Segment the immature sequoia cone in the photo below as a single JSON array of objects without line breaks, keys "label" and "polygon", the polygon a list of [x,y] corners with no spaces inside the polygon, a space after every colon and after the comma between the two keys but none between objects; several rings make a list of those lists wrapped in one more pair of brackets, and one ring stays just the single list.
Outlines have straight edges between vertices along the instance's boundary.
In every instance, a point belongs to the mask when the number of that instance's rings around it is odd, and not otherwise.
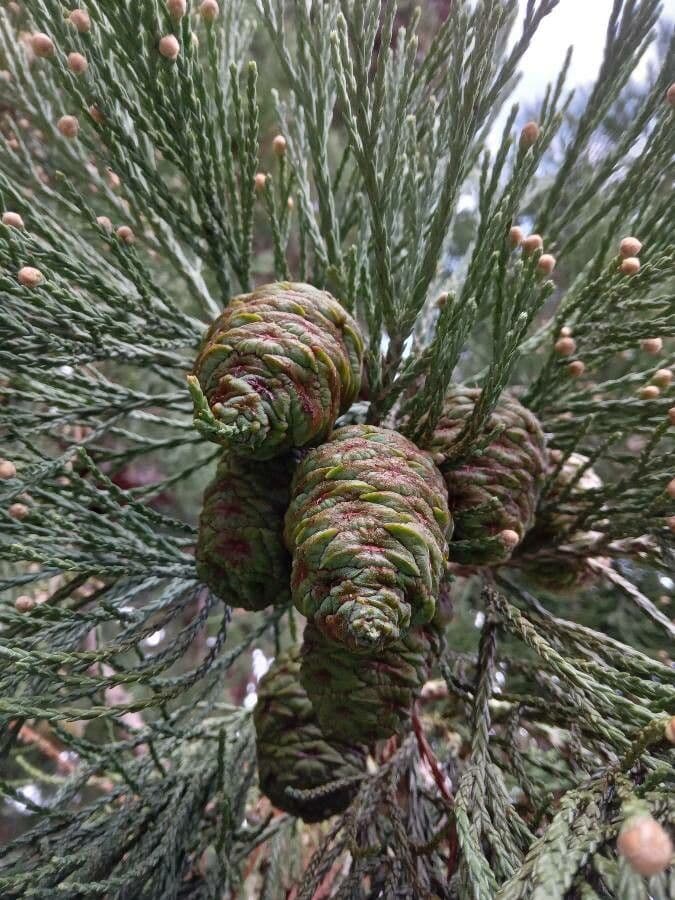
[{"label": "immature sequoia cone", "polygon": [[[592,468],[588,466],[589,459],[581,454],[574,452],[567,457],[545,497],[533,528],[528,534],[513,561],[533,585],[550,592],[567,591],[581,586],[593,577],[593,571],[589,568],[588,560],[593,554],[593,545],[603,536],[601,532],[577,529],[570,532],[576,518],[585,508],[584,497],[592,502],[591,492],[602,488],[602,481]],[[554,472],[559,463],[559,451],[549,451],[550,467]]]},{"label": "immature sequoia cone", "polygon": [[459,436],[481,393],[479,389],[456,387],[447,396],[443,412],[433,436],[430,449],[444,476],[455,526],[450,552],[452,561],[467,565],[494,565],[506,561],[532,524],[546,468],[545,441],[543,431],[535,416],[512,397],[503,396],[485,426],[485,434],[497,429],[502,429],[482,450],[454,462],[452,458],[453,445]]},{"label": "immature sequoia cone", "polygon": [[293,554],[292,593],[296,608],[314,622],[323,635],[356,651],[375,652],[399,640],[410,626],[429,622],[434,615],[441,578],[446,574],[447,538],[451,523],[444,481],[428,455],[398,433],[373,426],[355,425],[336,430],[328,442],[309,452],[296,471],[285,526],[286,543]]},{"label": "immature sequoia cone", "polygon": [[[258,698],[254,713],[254,721],[257,739],[258,769],[260,788],[277,807],[308,822],[320,821],[344,810],[349,804],[358,790],[358,776],[365,774],[366,756],[364,748],[326,738],[319,727],[312,705],[299,681],[300,660],[299,649],[295,648],[278,657],[258,685]],[[291,790],[316,791],[318,795],[310,799],[292,794]]]},{"label": "immature sequoia cone", "polygon": [[206,489],[200,519],[196,556],[198,577],[229,605],[253,611],[262,609],[271,604],[277,605],[289,603],[291,560],[283,540],[283,522],[290,495],[290,485],[295,462],[289,455],[262,464],[227,456],[219,464],[215,477]]},{"label": "immature sequoia cone", "polygon": [[360,390],[363,353],[363,342],[357,323],[330,294],[305,284],[283,282],[262,287],[252,293],[235,298],[213,324],[206,336],[189,382],[195,405],[195,426],[210,439],[226,445],[233,451],[260,459],[268,459],[294,448],[320,443],[329,434],[338,416],[352,404]]},{"label": "immature sequoia cone", "polygon": [[326,735],[344,740],[367,744],[408,731],[413,702],[428,679],[433,663],[440,653],[441,633],[435,622],[413,628],[399,641],[374,656],[346,653],[343,646],[327,639],[309,622],[305,628],[302,652],[301,680],[315,710],[321,728]]}]

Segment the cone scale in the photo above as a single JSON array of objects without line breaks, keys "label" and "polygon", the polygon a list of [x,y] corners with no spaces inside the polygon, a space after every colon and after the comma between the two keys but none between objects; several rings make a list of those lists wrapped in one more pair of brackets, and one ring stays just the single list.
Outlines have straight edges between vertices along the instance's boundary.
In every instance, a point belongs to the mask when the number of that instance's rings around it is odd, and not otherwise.
[{"label": "cone scale", "polygon": [[283,540],[283,521],[290,494],[290,486],[295,462],[291,455],[262,463],[225,456],[219,465],[215,477],[205,491],[200,519],[196,556],[198,577],[229,605],[253,611],[262,609],[269,605],[281,605],[289,602],[291,561]]},{"label": "cone scale", "polygon": [[283,282],[264,286],[249,294],[234,298],[208,331],[188,382],[195,406],[195,426],[208,438],[226,446],[233,452],[258,459],[269,459],[295,448],[314,445],[327,437],[339,415],[353,403],[360,389],[363,352],[363,342],[356,323],[334,297],[307,284]]},{"label": "cone scale", "polygon": [[292,591],[294,604],[326,637],[354,651],[376,652],[400,639],[412,625],[428,623],[434,615],[439,588],[447,564],[447,537],[451,524],[443,479],[430,458],[397,432],[371,426],[358,425],[337,429],[326,444],[309,452],[296,471],[285,527],[286,542],[293,555]]},{"label": "cone scale", "polygon": [[[312,705],[299,681],[300,667],[300,648],[295,648],[278,657],[258,685],[258,698],[254,713],[260,788],[277,807],[308,822],[320,821],[344,810],[356,794],[359,784],[358,778],[365,773],[366,757],[364,748],[326,738],[319,727]],[[300,791],[314,791],[318,794],[312,798],[292,794],[293,789]]]},{"label": "cone scale", "polygon": [[405,637],[375,656],[363,656],[345,652],[344,647],[325,638],[310,622],[305,629],[302,652],[301,680],[316,712],[319,723],[325,734],[339,739],[369,744],[409,730],[412,705],[430,674],[431,668],[440,651],[441,635],[434,623],[411,629]]},{"label": "cone scale", "polygon": [[459,436],[481,393],[479,389],[456,387],[447,396],[443,412],[436,428],[429,448],[443,473],[448,491],[448,501],[456,525],[449,553],[452,560],[465,565],[495,565],[506,561],[517,544],[532,525],[546,469],[545,441],[542,429],[535,416],[514,398],[503,395],[485,426],[486,435],[495,430],[497,435],[482,449],[454,463],[452,459],[453,445]]}]

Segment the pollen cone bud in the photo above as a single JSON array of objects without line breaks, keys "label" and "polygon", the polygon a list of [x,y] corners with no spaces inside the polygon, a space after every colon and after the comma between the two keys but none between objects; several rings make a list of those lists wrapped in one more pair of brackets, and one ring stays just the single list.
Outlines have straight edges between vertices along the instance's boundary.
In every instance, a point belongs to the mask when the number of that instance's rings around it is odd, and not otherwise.
[{"label": "pollen cone bud", "polygon": [[522,229],[518,226],[512,226],[509,232],[509,242],[511,246],[515,248],[521,245],[523,241],[524,237],[524,233]]},{"label": "pollen cone bud", "polygon": [[272,140],[272,145],[274,153],[279,157],[285,156],[286,149],[287,143],[285,137],[282,135],[278,135]]},{"label": "pollen cone bud", "polygon": [[621,829],[617,842],[617,850],[627,861],[632,869],[642,876],[648,877],[658,874],[663,871],[670,865],[673,854],[673,844],[667,832],[651,815],[646,813],[632,817],[625,822]]},{"label": "pollen cone bud", "polygon": [[123,225],[117,228],[116,233],[117,237],[124,243],[130,245],[136,242],[136,238],[135,234],[131,226]]},{"label": "pollen cone bud", "polygon": [[83,9],[79,8],[73,10],[69,15],[69,21],[81,34],[89,31],[91,27],[91,21],[88,12]]},{"label": "pollen cone bud", "polygon": [[662,351],[663,345],[663,340],[659,337],[654,338],[648,338],[641,341],[641,347],[643,351],[653,355],[657,355]]},{"label": "pollen cone bud", "polygon": [[22,595],[17,597],[14,604],[17,612],[24,614],[30,612],[35,606],[35,601],[30,595]]},{"label": "pollen cone bud", "polygon": [[364,348],[358,325],[332,295],[306,284],[283,282],[264,286],[249,294],[234,298],[212,326],[206,336],[189,382],[196,409],[195,425],[210,439],[226,445],[238,453],[264,460],[325,440],[339,415],[347,410],[359,393]]},{"label": "pollen cone bud", "polygon": [[309,622],[305,629],[302,653],[301,681],[311,701],[323,732],[328,736],[351,742],[369,744],[409,730],[412,705],[430,675],[432,666],[440,651],[440,633],[433,623],[411,629],[403,638],[378,654],[365,656],[345,652],[344,646],[327,639]]},{"label": "pollen cone bud", "polygon": [[185,16],[187,9],[187,4],[186,0],[167,0],[166,5],[168,11],[171,17],[177,20]]},{"label": "pollen cone bud", "polygon": [[550,254],[542,254],[537,262],[537,271],[544,276],[549,276],[553,271],[556,264],[556,260],[554,256]]},{"label": "pollen cone bud", "polygon": [[32,35],[31,42],[31,47],[36,57],[47,58],[53,56],[55,51],[55,47],[51,38],[43,33],[39,32]]},{"label": "pollen cone bud", "polygon": [[671,108],[675,108],[675,82],[669,86],[666,93],[666,97],[667,101]]},{"label": "pollen cone bud", "polygon": [[159,42],[158,48],[161,55],[171,61],[175,61],[179,55],[180,51],[180,45],[178,39],[173,34],[169,34],[162,37]]},{"label": "pollen cone bud", "polygon": [[642,243],[637,238],[630,236],[621,239],[619,250],[620,254],[624,259],[638,256],[642,248]]},{"label": "pollen cone bud", "polygon": [[214,21],[218,16],[220,11],[217,0],[203,0],[199,8],[199,11],[201,16],[205,22],[210,23]]},{"label": "pollen cone bud", "polygon": [[86,57],[80,53],[76,52],[72,52],[68,54],[68,68],[75,74],[82,75],[88,70],[88,63]]},{"label": "pollen cone bud", "polygon": [[198,577],[218,596],[231,606],[256,611],[271,605],[283,605],[290,601],[290,582],[291,560],[283,540],[284,515],[288,506],[294,462],[289,456],[262,463],[242,460],[227,454],[219,464],[215,477],[205,491],[200,519],[196,556]]},{"label": "pollen cone bud", "polygon": [[267,176],[264,172],[260,172],[255,175],[254,180],[254,187],[257,193],[262,193],[265,191],[267,182]]},{"label": "pollen cone bud", "polygon": [[18,213],[7,211],[2,216],[2,221],[4,225],[21,230],[25,227],[23,219]]},{"label": "pollen cone bud", "polygon": [[16,475],[16,468],[13,462],[9,460],[3,459],[0,462],[0,480],[8,480],[14,478]]},{"label": "pollen cone bud", "polygon": [[586,368],[585,363],[581,360],[573,360],[567,367],[567,371],[570,377],[579,377],[584,374]]},{"label": "pollen cone bud", "polygon": [[526,150],[533,146],[539,137],[540,133],[540,127],[536,122],[530,121],[523,126],[520,136],[519,143],[521,150]]},{"label": "pollen cone bud", "polygon": [[364,425],[353,425],[336,430],[328,442],[310,452],[300,463],[293,482],[292,498],[285,520],[286,543],[293,555],[292,593],[295,605],[325,636],[354,650],[375,653],[399,640],[412,625],[428,623],[434,616],[440,583],[446,570],[448,532],[451,521],[442,477],[429,456],[396,431]]},{"label": "pollen cone bud", "polygon": [[669,719],[665,726],[664,731],[664,736],[671,744],[675,744],[675,716]]},{"label": "pollen cone bud", "polygon": [[513,397],[503,395],[485,426],[485,434],[496,430],[498,435],[479,452],[454,464],[452,456],[454,444],[480,396],[481,390],[456,386],[446,398],[443,412],[432,438],[430,449],[442,471],[448,491],[449,508],[455,521],[455,530],[450,546],[450,560],[467,565],[495,565],[508,560],[514,548],[512,537],[504,532],[514,532],[520,541],[532,525],[547,463],[543,431],[536,417]]},{"label": "pollen cone bud", "polygon": [[524,254],[530,254],[543,248],[543,240],[539,234],[532,234],[523,238],[521,245]]},{"label": "pollen cone bud", "polygon": [[657,399],[660,395],[660,388],[656,385],[645,385],[639,389],[639,396],[643,399],[648,400],[652,400]]},{"label": "pollen cone bud", "polygon": [[576,341],[570,336],[559,337],[554,346],[554,351],[559,356],[565,357],[573,355],[576,350]]},{"label": "pollen cone bud", "polygon": [[28,287],[36,287],[45,279],[41,271],[33,267],[26,266],[21,268],[18,273],[18,280],[21,285]]},{"label": "pollen cone bud", "polygon": [[99,108],[95,105],[91,105],[88,109],[89,114],[92,119],[98,124],[103,124],[105,118],[103,114]]},{"label": "pollen cone bud", "polygon": [[72,115],[64,115],[57,121],[57,128],[62,135],[70,139],[77,138],[79,131],[79,123],[77,118]]},{"label": "pollen cone bud", "polygon": [[662,388],[665,388],[669,387],[673,380],[673,374],[670,369],[664,368],[656,371],[652,377],[652,382]]},{"label": "pollen cone bud", "polygon": [[[321,821],[346,809],[358,790],[360,777],[366,773],[366,754],[363,748],[324,736],[311,703],[300,682],[300,651],[296,648],[277,657],[258,685],[258,697],[254,712],[260,789],[279,808],[308,822]],[[293,790],[315,792],[313,797],[304,797],[294,794]]]},{"label": "pollen cone bud", "polygon": [[629,276],[637,274],[640,269],[640,260],[636,257],[628,257],[623,259],[619,267],[622,274]]},{"label": "pollen cone bud", "polygon": [[666,487],[666,492],[670,498],[675,499],[675,477],[669,481]]}]

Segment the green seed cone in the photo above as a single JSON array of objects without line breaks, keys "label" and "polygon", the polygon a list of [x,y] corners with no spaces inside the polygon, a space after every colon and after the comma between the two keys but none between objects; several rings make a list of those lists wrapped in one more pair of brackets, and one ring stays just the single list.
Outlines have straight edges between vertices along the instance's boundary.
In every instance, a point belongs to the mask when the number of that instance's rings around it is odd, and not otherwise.
[{"label": "green seed cone", "polygon": [[[513,561],[521,570],[532,585],[552,593],[561,593],[580,588],[593,579],[594,574],[587,564],[594,542],[601,536],[600,532],[577,530],[572,533],[568,531],[583,508],[584,494],[602,487],[602,481],[591,467],[587,467],[588,458],[578,453],[572,453],[564,462],[544,499],[543,508],[538,511],[535,525],[528,534]],[[556,467],[555,459],[549,458],[549,469],[554,471]]]},{"label": "green seed cone", "polygon": [[458,437],[480,394],[480,389],[456,387],[447,396],[442,416],[434,433],[430,449],[444,475],[455,526],[450,552],[451,559],[464,565],[494,565],[507,561],[515,546],[500,536],[504,531],[513,531],[521,541],[532,524],[546,468],[545,441],[542,429],[535,416],[512,397],[504,396],[490,417],[485,429],[486,433],[502,426],[504,430],[480,452],[459,460],[456,465],[447,460]]},{"label": "green seed cone", "polygon": [[[345,785],[343,779],[353,779],[365,773],[366,757],[364,748],[325,738],[319,726],[313,708],[299,680],[300,668],[300,650],[296,648],[277,658],[258,686],[258,700],[254,711],[260,788],[277,807],[308,822],[320,821],[344,810],[355,796],[359,785],[356,779]],[[318,796],[307,798],[295,796],[288,789],[317,792]]]},{"label": "green seed cone", "polygon": [[305,629],[302,653],[301,681],[313,705],[321,728],[326,735],[343,740],[369,744],[409,730],[412,705],[428,678],[432,667],[440,652],[441,635],[434,623],[411,629],[402,639],[375,656],[364,656],[345,652],[344,647],[326,638],[309,622]]},{"label": "green seed cone", "polygon": [[264,286],[249,294],[234,298],[206,335],[189,382],[195,405],[195,425],[208,437],[238,453],[267,460],[293,448],[317,444],[329,434],[338,416],[352,404],[360,390],[363,353],[363,343],[357,323],[330,294],[305,284],[284,282]]},{"label": "green seed cone", "polygon": [[200,519],[196,556],[198,577],[229,605],[253,611],[262,609],[271,604],[281,605],[290,602],[291,559],[283,540],[283,522],[290,495],[290,486],[295,462],[289,455],[262,464],[227,456],[220,462],[216,475],[205,491]]},{"label": "green seed cone", "polygon": [[399,640],[411,625],[428,623],[434,615],[440,580],[445,573],[447,558],[447,537],[451,524],[443,479],[429,457],[401,435],[388,429],[356,424],[336,430],[327,443],[309,452],[296,471],[285,527],[286,542],[293,555],[292,593],[295,605],[327,637],[356,651],[375,652]]}]

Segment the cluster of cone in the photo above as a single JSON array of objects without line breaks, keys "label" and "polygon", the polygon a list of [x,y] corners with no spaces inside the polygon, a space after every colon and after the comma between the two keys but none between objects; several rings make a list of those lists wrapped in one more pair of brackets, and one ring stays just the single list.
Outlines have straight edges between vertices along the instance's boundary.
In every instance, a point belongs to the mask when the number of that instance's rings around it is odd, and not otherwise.
[{"label": "cluster of cone", "polygon": [[260,682],[255,716],[260,787],[277,806],[311,822],[346,808],[365,769],[368,744],[408,730],[412,707],[441,651],[450,564],[475,566],[504,564],[531,527],[549,463],[542,430],[534,416],[513,398],[502,399],[485,428],[490,440],[472,455],[455,458],[456,441],[481,392],[457,387],[451,391],[428,450],[422,450],[395,430],[367,425],[333,426],[360,393],[364,344],[357,324],[331,295],[304,284],[278,283],[234,299],[208,332],[189,381],[195,405],[195,423],[204,435],[226,447],[215,478],[205,492],[197,550],[198,576],[230,605],[250,610],[292,602],[307,619],[302,648],[280,656]]}]

